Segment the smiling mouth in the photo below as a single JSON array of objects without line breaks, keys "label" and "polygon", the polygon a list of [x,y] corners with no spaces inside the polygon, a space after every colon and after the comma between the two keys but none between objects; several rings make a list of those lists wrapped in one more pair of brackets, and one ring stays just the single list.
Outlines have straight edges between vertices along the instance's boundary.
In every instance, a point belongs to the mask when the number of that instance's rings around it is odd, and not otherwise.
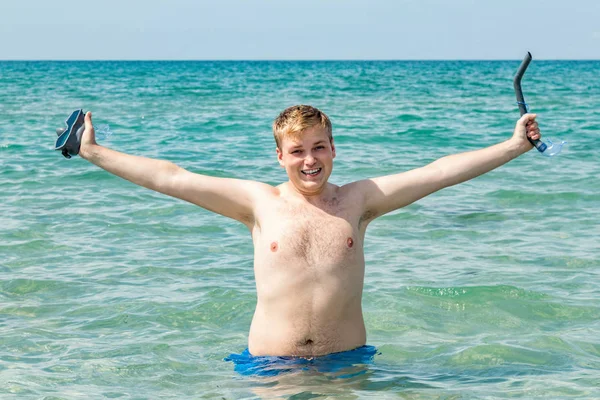
[{"label": "smiling mouth", "polygon": [[301,172],[305,175],[310,176],[314,176],[318,174],[322,169],[323,168],[315,168],[317,169],[302,170]]}]

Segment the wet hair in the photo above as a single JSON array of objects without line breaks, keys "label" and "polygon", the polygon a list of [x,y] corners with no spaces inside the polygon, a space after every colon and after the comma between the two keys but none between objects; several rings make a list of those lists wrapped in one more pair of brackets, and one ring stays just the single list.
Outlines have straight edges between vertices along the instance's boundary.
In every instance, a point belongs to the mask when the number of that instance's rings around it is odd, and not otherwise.
[{"label": "wet hair", "polygon": [[273,133],[278,148],[281,148],[281,143],[284,137],[295,139],[299,138],[305,130],[315,127],[319,127],[326,130],[331,143],[333,141],[332,132],[332,126],[330,120],[326,114],[316,108],[309,105],[296,105],[285,109],[275,120],[273,124]]}]

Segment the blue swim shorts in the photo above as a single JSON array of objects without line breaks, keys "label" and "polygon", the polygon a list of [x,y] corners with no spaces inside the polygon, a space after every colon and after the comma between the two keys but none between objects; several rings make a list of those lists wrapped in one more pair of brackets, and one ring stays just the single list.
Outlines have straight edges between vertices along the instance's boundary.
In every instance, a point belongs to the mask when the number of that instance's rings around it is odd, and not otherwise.
[{"label": "blue swim shorts", "polygon": [[322,373],[332,373],[341,372],[350,367],[357,365],[373,364],[373,359],[376,354],[380,354],[374,346],[369,346],[365,345],[355,349],[311,358],[288,356],[253,356],[248,349],[244,350],[241,354],[231,354],[223,360],[234,362],[234,370],[242,375],[248,376],[252,375],[257,376],[276,376],[283,373],[302,371],[316,371]]}]

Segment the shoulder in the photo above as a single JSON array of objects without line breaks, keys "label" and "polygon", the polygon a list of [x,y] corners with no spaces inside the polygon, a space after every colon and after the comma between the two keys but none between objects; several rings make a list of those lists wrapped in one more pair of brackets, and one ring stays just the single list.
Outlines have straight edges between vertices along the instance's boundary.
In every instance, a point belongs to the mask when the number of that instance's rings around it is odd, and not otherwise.
[{"label": "shoulder", "polygon": [[367,200],[370,195],[368,194],[378,190],[372,179],[365,179],[346,184],[338,188],[339,198],[344,200],[344,203],[352,209],[354,214],[359,219],[360,223],[367,222],[372,219],[374,214],[367,208]]},{"label": "shoulder", "polygon": [[362,179],[364,180],[355,181],[344,185],[338,188],[338,192],[341,196],[355,200],[360,199],[365,197],[367,193],[376,189],[377,187],[375,182],[371,179]]},{"label": "shoulder", "polygon": [[257,181],[249,180],[242,180],[247,187],[252,190],[263,193],[267,195],[278,195],[280,191],[279,186],[273,186],[267,183]]},{"label": "shoulder", "polygon": [[247,192],[258,203],[276,199],[280,196],[280,191],[279,187],[273,186],[269,184],[261,182],[249,180],[240,180],[235,183],[241,186],[245,192]]}]

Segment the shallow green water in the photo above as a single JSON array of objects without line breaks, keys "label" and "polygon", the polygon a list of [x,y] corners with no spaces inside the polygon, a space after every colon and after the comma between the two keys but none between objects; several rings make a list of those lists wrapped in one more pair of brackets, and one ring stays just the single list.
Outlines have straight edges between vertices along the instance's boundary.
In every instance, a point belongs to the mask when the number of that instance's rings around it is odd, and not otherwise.
[{"label": "shallow green water", "polygon": [[369,341],[381,351],[365,374],[349,379],[309,373],[266,380],[239,377],[222,358],[245,347],[255,301],[250,235],[242,225],[113,177],[80,159],[66,160],[53,150],[55,130],[75,107],[93,111],[95,125],[109,124],[114,134],[101,142],[120,151],[168,159],[196,172],[279,183],[286,177],[276,161],[270,123],[287,106],[306,102],[325,110],[333,120],[338,155],[331,181],[339,183],[411,169],[447,154],[490,145],[509,137],[518,115],[511,82],[519,61],[489,62],[0,62],[0,398],[111,398],[236,398],[281,396],[302,399],[323,397],[358,398],[462,399],[511,398],[600,398],[600,169],[596,147],[600,145],[600,62],[533,62],[523,82],[526,97],[546,137],[569,140],[568,148],[555,160],[531,152],[492,173],[439,193],[371,223],[365,244],[367,268],[363,303]]}]

